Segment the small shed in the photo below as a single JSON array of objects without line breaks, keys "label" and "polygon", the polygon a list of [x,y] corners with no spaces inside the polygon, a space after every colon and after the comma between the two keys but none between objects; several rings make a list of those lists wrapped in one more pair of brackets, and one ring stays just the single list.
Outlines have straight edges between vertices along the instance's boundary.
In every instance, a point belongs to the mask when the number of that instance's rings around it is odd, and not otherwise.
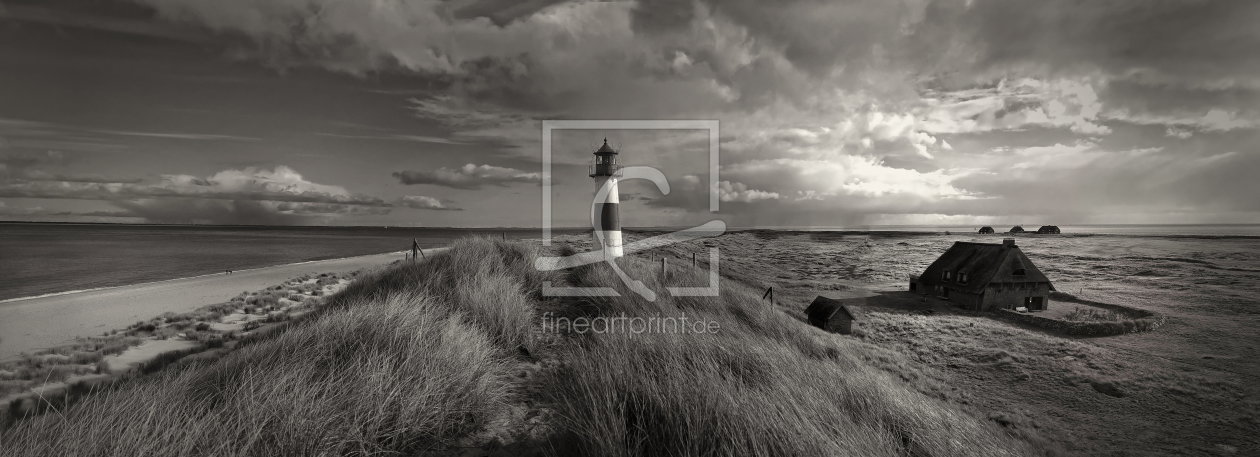
[{"label": "small shed", "polygon": [[1061,232],[1060,228],[1056,226],[1052,225],[1045,225],[1040,227],[1037,231],[1038,234],[1060,234]]},{"label": "small shed", "polygon": [[979,234],[993,234],[995,233],[994,229],[990,226],[985,226],[979,229]]},{"label": "small shed", "polygon": [[1009,230],[1009,233],[1023,233],[1026,231],[1025,230],[1022,226],[1016,225]]},{"label": "small shed", "polygon": [[852,334],[852,324],[856,319],[855,315],[841,302],[827,297],[819,296],[810,304],[806,311],[810,324],[828,331],[843,334]]}]

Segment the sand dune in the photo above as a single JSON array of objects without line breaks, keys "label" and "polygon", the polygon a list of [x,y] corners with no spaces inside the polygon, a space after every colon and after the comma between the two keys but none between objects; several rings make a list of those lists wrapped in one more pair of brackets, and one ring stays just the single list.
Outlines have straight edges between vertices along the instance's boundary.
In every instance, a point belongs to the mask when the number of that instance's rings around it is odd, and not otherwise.
[{"label": "sand dune", "polygon": [[[403,258],[404,254],[400,252],[291,264],[247,270],[239,270],[230,275],[217,274],[17,300],[0,303],[0,360],[9,359],[23,352],[53,346],[81,336],[95,335],[168,312],[187,312],[204,305],[225,301],[242,292],[262,289],[304,274],[351,271],[384,264]],[[432,253],[440,249],[426,249]]]}]

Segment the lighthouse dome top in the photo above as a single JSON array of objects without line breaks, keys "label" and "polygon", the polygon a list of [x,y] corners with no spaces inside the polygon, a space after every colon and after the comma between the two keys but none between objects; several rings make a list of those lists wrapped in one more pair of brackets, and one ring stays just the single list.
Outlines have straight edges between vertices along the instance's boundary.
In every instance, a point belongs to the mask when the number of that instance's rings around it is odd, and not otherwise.
[{"label": "lighthouse dome top", "polygon": [[603,144],[599,149],[594,152],[594,154],[599,155],[607,155],[618,154],[608,143],[607,137],[605,138]]}]

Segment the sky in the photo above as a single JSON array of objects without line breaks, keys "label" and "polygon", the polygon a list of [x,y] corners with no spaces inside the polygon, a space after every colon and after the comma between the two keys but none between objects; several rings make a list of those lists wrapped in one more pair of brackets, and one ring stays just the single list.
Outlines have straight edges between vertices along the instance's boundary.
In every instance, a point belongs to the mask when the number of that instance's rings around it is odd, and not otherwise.
[{"label": "sky", "polygon": [[[0,220],[147,223],[521,227],[588,225],[594,187],[585,167],[605,137],[621,153],[622,164],[657,167],[670,180],[670,193],[630,180],[622,186],[622,224],[628,226],[687,226],[718,218],[733,226],[1008,225],[1260,223],[1260,2],[1227,0],[1117,0],[1101,2],[1041,0],[649,0],[604,2],[537,0],[39,0],[0,0]],[[552,139],[551,186],[543,186],[542,120],[718,120],[718,188],[709,188],[709,132],[692,130],[556,130]],[[552,197],[552,220],[542,219],[542,192]],[[710,213],[708,192],[718,191],[720,211]]]}]

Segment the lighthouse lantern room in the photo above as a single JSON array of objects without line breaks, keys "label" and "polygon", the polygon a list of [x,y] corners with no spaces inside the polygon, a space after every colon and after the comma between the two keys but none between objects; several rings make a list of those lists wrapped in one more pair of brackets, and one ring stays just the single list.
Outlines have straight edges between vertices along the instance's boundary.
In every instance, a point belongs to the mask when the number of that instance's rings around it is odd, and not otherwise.
[{"label": "lighthouse lantern room", "polygon": [[620,168],[618,161],[618,152],[610,147],[606,137],[602,146],[594,152],[594,163],[589,166],[589,175],[594,181],[596,185],[596,197],[601,198],[601,190],[606,189],[607,193],[602,196],[602,201],[594,202],[593,215],[593,220],[596,242],[600,244],[607,258],[623,257],[622,237],[618,211],[619,202],[618,183],[618,172]]}]

